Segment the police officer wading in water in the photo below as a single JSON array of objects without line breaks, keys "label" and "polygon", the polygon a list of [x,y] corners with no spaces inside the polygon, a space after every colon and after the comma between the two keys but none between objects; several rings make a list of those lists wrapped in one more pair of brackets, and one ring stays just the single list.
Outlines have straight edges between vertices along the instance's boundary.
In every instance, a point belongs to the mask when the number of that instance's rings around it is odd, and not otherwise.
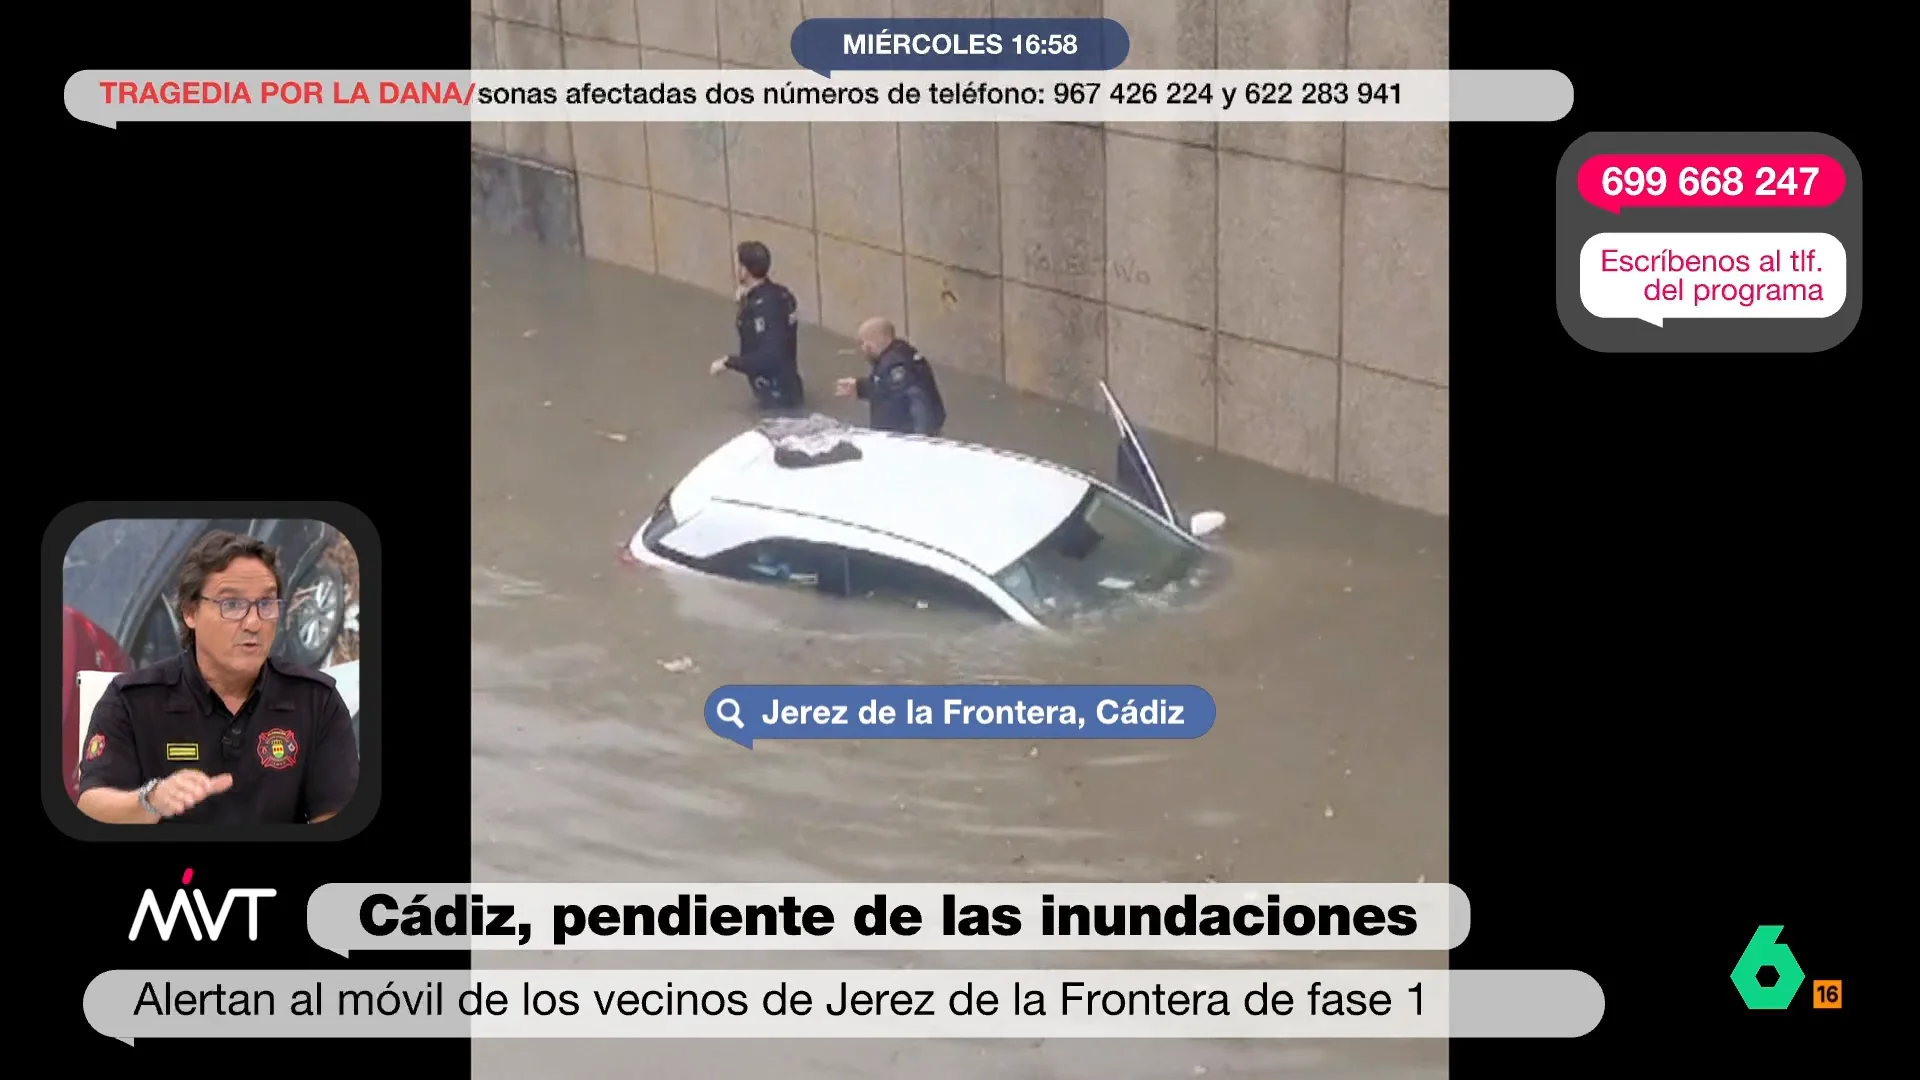
[{"label": "police officer wading in water", "polygon": [[865,399],[870,405],[870,425],[873,429],[931,436],[940,436],[946,419],[946,411],[930,364],[910,343],[897,337],[892,323],[877,316],[862,323],[858,332],[859,349],[872,363],[872,371],[866,378],[841,378],[836,385],[836,396]]},{"label": "police officer wading in water", "polygon": [[738,245],[736,270],[738,307],[736,322],[740,345],[738,353],[717,359],[710,366],[710,374],[717,376],[728,369],[746,375],[757,405],[763,409],[796,409],[804,404],[804,392],[797,362],[797,300],[787,288],[768,279],[772,258],[767,246],[757,241],[746,241]]}]

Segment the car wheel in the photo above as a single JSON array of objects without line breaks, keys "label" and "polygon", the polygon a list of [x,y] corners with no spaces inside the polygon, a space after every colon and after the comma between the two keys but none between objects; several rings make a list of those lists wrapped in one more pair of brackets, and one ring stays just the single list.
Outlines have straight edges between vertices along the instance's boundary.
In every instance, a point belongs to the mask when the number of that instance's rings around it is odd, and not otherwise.
[{"label": "car wheel", "polygon": [[279,631],[286,643],[286,657],[294,662],[314,667],[326,666],[344,624],[347,606],[346,580],[339,568],[325,564],[314,567],[294,588],[295,602],[287,612],[288,623]]},{"label": "car wheel", "polygon": [[169,605],[163,600],[155,600],[134,632],[134,642],[125,648],[134,669],[141,669],[178,655],[181,650],[178,628],[173,619]]}]

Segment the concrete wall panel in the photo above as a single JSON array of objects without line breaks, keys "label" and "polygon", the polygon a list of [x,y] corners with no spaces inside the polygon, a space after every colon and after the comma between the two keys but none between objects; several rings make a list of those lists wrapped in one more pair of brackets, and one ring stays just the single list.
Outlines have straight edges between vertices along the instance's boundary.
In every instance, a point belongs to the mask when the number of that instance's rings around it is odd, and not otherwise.
[{"label": "concrete wall panel", "polygon": [[819,306],[817,318],[808,318],[832,331],[851,338],[862,320],[877,315],[892,318],[901,332],[911,336],[911,327],[906,326],[905,268],[900,254],[823,234],[818,237]]},{"label": "concrete wall panel", "polygon": [[[564,67],[560,35],[554,30],[516,22],[500,21],[495,27],[497,56],[500,69],[514,70],[557,69]],[[512,155],[570,168],[573,163],[570,129],[566,122],[511,122],[503,124],[505,148]],[[534,13],[545,10],[534,4],[527,9]]]},{"label": "concrete wall panel", "polygon": [[1107,308],[1107,380],[1135,423],[1206,446],[1215,443],[1215,336],[1209,331],[1114,307]]},{"label": "concrete wall panel", "polygon": [[653,210],[659,274],[728,295],[736,288],[730,219],[726,210],[655,191]]},{"label": "concrete wall panel", "polygon": [[822,233],[897,252],[903,252],[898,125],[878,123],[818,123],[812,125],[812,158],[814,207],[817,226]]},{"label": "concrete wall panel", "polygon": [[1209,149],[1115,132],[1107,136],[1107,229],[1105,286],[1108,303],[1203,327],[1213,327],[1216,314],[1216,269],[1218,257],[1217,156]]},{"label": "concrete wall panel", "polygon": [[649,272],[656,272],[651,193],[644,189],[583,173],[578,177],[583,248],[588,257]]},{"label": "concrete wall panel", "polygon": [[1346,279],[1344,300],[1345,360],[1383,372],[1445,386],[1449,383],[1449,233],[1448,198],[1445,192],[1351,176],[1346,181]]},{"label": "concrete wall panel", "polygon": [[1106,307],[1096,302],[1008,281],[1003,283],[1005,379],[1018,389],[1091,408],[1102,405],[1096,382],[1106,377]]},{"label": "concrete wall panel", "polygon": [[1329,357],[1339,356],[1341,268],[1341,174],[1288,162],[1223,152],[1220,157],[1219,251],[1220,329],[1226,333]]},{"label": "concrete wall panel", "polygon": [[935,363],[945,368],[996,378],[1004,378],[1003,343],[1003,280],[997,276],[981,274],[912,257],[906,260],[907,315],[900,329]]},{"label": "concrete wall panel", "polygon": [[[1220,69],[1323,70],[1346,68],[1347,0],[1217,0]],[[1220,145],[1224,148],[1334,169],[1342,167],[1344,126],[1337,123],[1263,123],[1223,122],[1220,126]],[[1258,108],[1242,94],[1234,106],[1236,110]],[[1293,87],[1294,101],[1305,101],[1303,88]]]},{"label": "concrete wall panel", "polygon": [[658,0],[559,0],[560,29],[566,34],[634,46],[640,44],[636,8],[653,4]]},{"label": "concrete wall panel", "polygon": [[1018,123],[1001,125],[998,134],[1002,274],[1009,280],[1047,287],[1097,301],[1104,300],[1105,238],[1105,166],[1102,131],[1095,128],[1060,124]]},{"label": "concrete wall panel", "polygon": [[904,234],[907,254],[992,275],[1002,273],[1001,237],[996,130],[992,125],[973,123],[899,124]]},{"label": "concrete wall panel", "polygon": [[810,125],[752,123],[726,125],[726,149],[730,204],[737,211],[786,223],[811,231],[814,227],[814,199],[810,163],[811,154]]},{"label": "concrete wall panel", "polygon": [[1254,342],[1222,336],[1219,347],[1219,449],[1290,472],[1322,480],[1335,480],[1339,414],[1340,371],[1339,362]]},{"label": "concrete wall panel", "polygon": [[[668,51],[695,57],[718,58],[717,10],[715,0],[635,0],[640,43],[647,49]],[[696,65],[680,64],[661,64],[662,67],[687,67]]]},{"label": "concrete wall panel", "polygon": [[[642,188],[649,185],[646,125],[588,122],[572,124],[572,142],[575,164],[581,174],[599,177]],[[563,40],[563,56],[567,68],[574,70],[627,70],[641,67],[640,51],[637,46],[568,35]]]},{"label": "concrete wall panel", "polygon": [[1341,395],[1339,480],[1344,485],[1385,500],[1442,515],[1449,514],[1449,391],[1348,365],[1343,373]]}]

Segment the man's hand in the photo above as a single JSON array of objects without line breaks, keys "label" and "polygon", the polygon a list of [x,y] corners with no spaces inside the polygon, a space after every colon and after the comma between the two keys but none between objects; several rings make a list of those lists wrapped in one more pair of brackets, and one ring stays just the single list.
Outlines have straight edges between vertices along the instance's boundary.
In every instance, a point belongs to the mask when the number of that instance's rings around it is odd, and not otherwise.
[{"label": "man's hand", "polygon": [[718,376],[727,369],[727,363],[729,358],[723,356],[713,361],[710,366],[709,371],[711,376]]},{"label": "man's hand", "polygon": [[845,398],[854,397],[857,391],[858,378],[844,377],[837,380],[835,386],[835,396]]},{"label": "man's hand", "polygon": [[148,802],[164,817],[175,817],[186,812],[206,799],[230,789],[234,783],[231,773],[210,777],[201,771],[188,769],[176,772],[163,779],[148,796]]}]

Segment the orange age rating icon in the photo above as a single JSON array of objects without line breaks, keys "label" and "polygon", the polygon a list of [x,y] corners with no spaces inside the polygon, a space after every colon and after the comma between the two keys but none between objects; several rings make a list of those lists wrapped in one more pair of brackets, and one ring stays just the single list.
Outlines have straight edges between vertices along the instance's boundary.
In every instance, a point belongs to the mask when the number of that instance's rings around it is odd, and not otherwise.
[{"label": "orange age rating icon", "polygon": [[1818,1009],[1840,1009],[1842,1005],[1842,982],[1838,980],[1815,980],[1813,984],[1813,1008]]}]

